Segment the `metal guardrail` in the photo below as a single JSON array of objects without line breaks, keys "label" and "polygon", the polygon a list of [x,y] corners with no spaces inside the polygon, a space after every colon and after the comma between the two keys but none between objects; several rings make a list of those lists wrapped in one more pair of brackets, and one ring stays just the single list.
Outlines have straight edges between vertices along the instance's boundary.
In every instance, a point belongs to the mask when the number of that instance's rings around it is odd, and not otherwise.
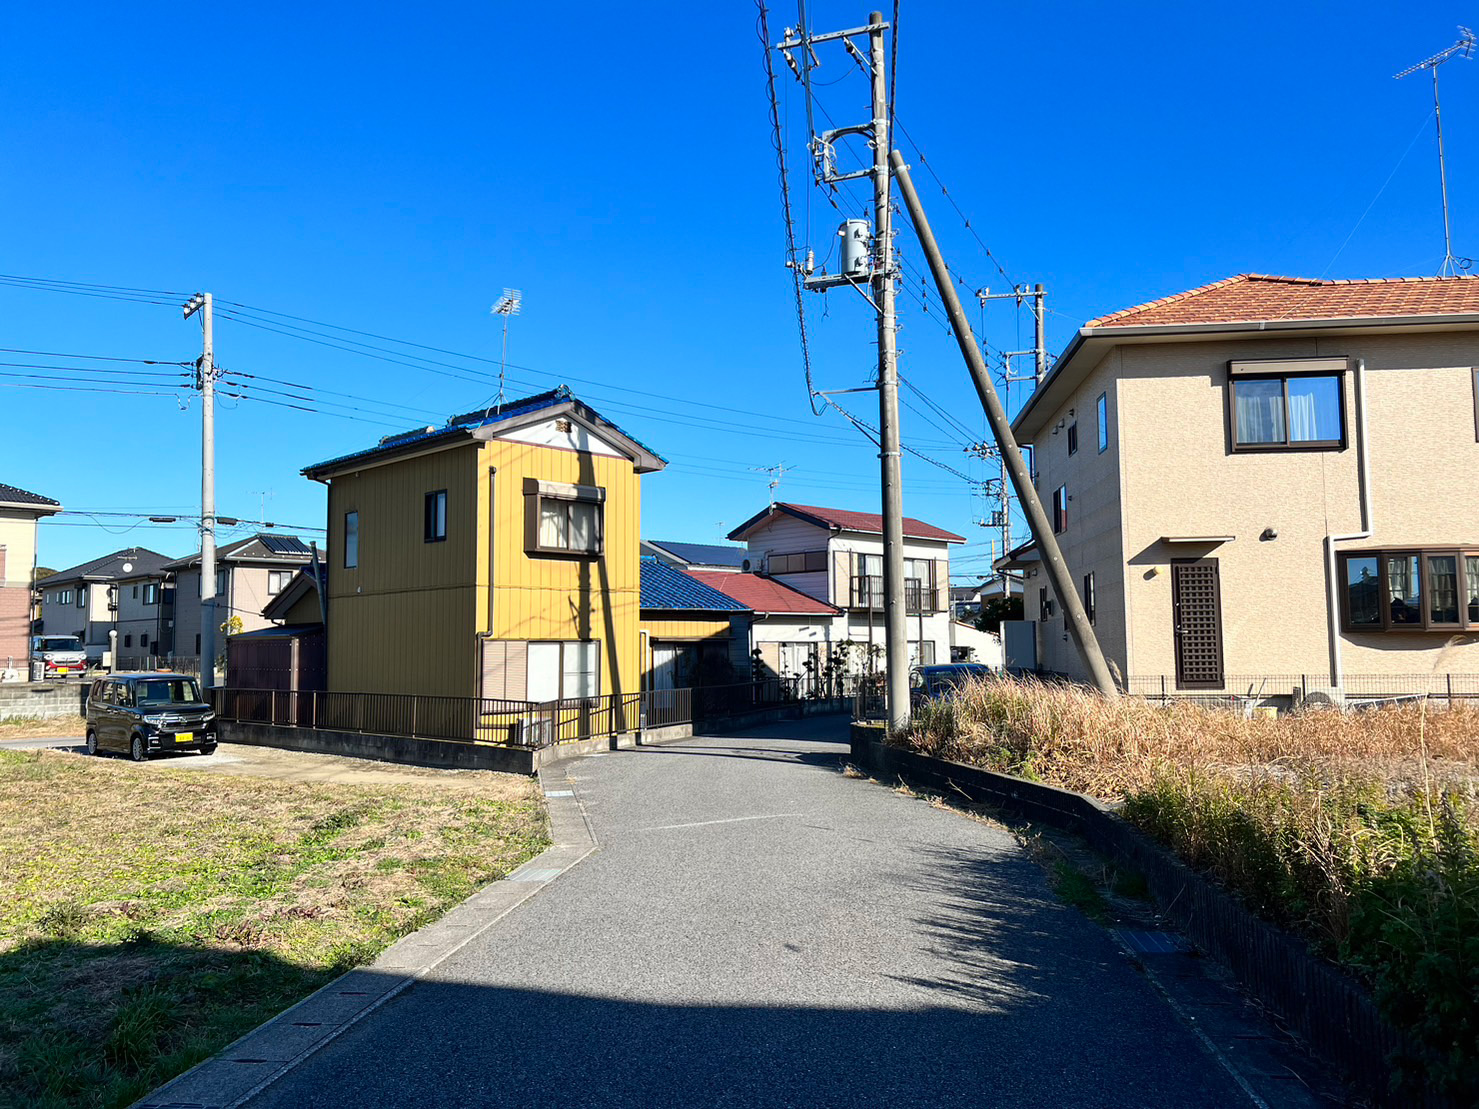
[{"label": "metal guardrail", "polygon": [[1301,703],[1319,704],[1344,702],[1348,705],[1422,699],[1448,704],[1479,700],[1479,674],[1429,673],[1423,674],[1346,674],[1341,687],[1335,688],[1324,674],[1231,674],[1224,677],[1221,689],[1178,689],[1174,675],[1139,675],[1128,678],[1124,692],[1156,702],[1189,701],[1207,706],[1245,710],[1258,704]]}]

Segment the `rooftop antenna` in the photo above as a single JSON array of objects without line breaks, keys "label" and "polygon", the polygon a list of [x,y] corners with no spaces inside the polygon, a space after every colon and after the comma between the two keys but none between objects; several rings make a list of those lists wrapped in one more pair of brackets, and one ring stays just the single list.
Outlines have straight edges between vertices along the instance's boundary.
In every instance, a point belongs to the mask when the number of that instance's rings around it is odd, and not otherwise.
[{"label": "rooftop antenna", "polygon": [[786,471],[796,467],[791,467],[782,462],[775,465],[762,467],[751,467],[751,471],[766,473],[772,478],[769,483],[770,497],[770,507],[774,508],[776,502],[775,493]]},{"label": "rooftop antenna", "polygon": [[508,332],[509,319],[520,314],[522,302],[522,291],[516,289],[504,288],[502,295],[491,309],[491,314],[503,317],[502,332],[502,356],[500,364],[499,387],[496,402],[496,409],[500,414],[504,398]]},{"label": "rooftop antenna", "polygon": [[1394,79],[1400,79],[1425,69],[1432,73],[1441,190],[1445,245],[1445,253],[1439,276],[1453,276],[1460,270],[1468,270],[1472,264],[1472,259],[1455,257],[1452,250],[1450,222],[1446,175],[1446,164],[1442,134],[1439,92],[1439,67],[1453,56],[1472,57],[1476,41],[1474,33],[1467,27],[1459,26],[1460,38],[1448,48],[1394,75]]}]

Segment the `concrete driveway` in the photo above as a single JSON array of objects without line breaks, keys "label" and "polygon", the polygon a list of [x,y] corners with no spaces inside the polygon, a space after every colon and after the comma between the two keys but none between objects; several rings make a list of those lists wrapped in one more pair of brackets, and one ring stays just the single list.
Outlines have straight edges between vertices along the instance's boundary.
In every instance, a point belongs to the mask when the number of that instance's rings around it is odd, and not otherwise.
[{"label": "concrete driveway", "polygon": [[526,1106],[1189,1106],[1266,1104],[1245,1091],[1104,932],[1053,897],[1040,868],[1000,829],[840,772],[844,724],[825,719],[581,760],[544,779],[547,791],[575,790],[600,847],[412,986],[375,1010],[248,1102],[253,1107]]}]

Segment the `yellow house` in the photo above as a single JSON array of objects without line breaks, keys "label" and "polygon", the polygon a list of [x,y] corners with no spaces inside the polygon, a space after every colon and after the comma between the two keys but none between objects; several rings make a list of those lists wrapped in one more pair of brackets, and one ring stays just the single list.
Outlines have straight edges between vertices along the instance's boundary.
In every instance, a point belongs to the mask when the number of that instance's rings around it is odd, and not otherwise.
[{"label": "yellow house", "polygon": [[386,437],[374,448],[310,466],[302,473],[328,485],[328,690],[489,697],[525,702],[636,692],[640,689],[639,604],[640,475],[664,469],[666,462],[562,388],[453,418],[447,425]]}]

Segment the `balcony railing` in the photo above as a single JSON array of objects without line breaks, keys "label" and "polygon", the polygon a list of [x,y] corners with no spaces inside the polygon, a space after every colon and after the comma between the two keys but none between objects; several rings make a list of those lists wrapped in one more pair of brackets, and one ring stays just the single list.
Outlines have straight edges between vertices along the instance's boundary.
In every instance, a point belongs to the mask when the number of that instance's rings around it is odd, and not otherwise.
[{"label": "balcony railing", "polygon": [[[904,588],[906,613],[913,615],[944,611],[948,606],[947,590],[943,589],[931,589],[922,579],[906,579]],[[881,611],[884,607],[884,589],[882,575],[865,575],[852,577],[848,608]]]}]

